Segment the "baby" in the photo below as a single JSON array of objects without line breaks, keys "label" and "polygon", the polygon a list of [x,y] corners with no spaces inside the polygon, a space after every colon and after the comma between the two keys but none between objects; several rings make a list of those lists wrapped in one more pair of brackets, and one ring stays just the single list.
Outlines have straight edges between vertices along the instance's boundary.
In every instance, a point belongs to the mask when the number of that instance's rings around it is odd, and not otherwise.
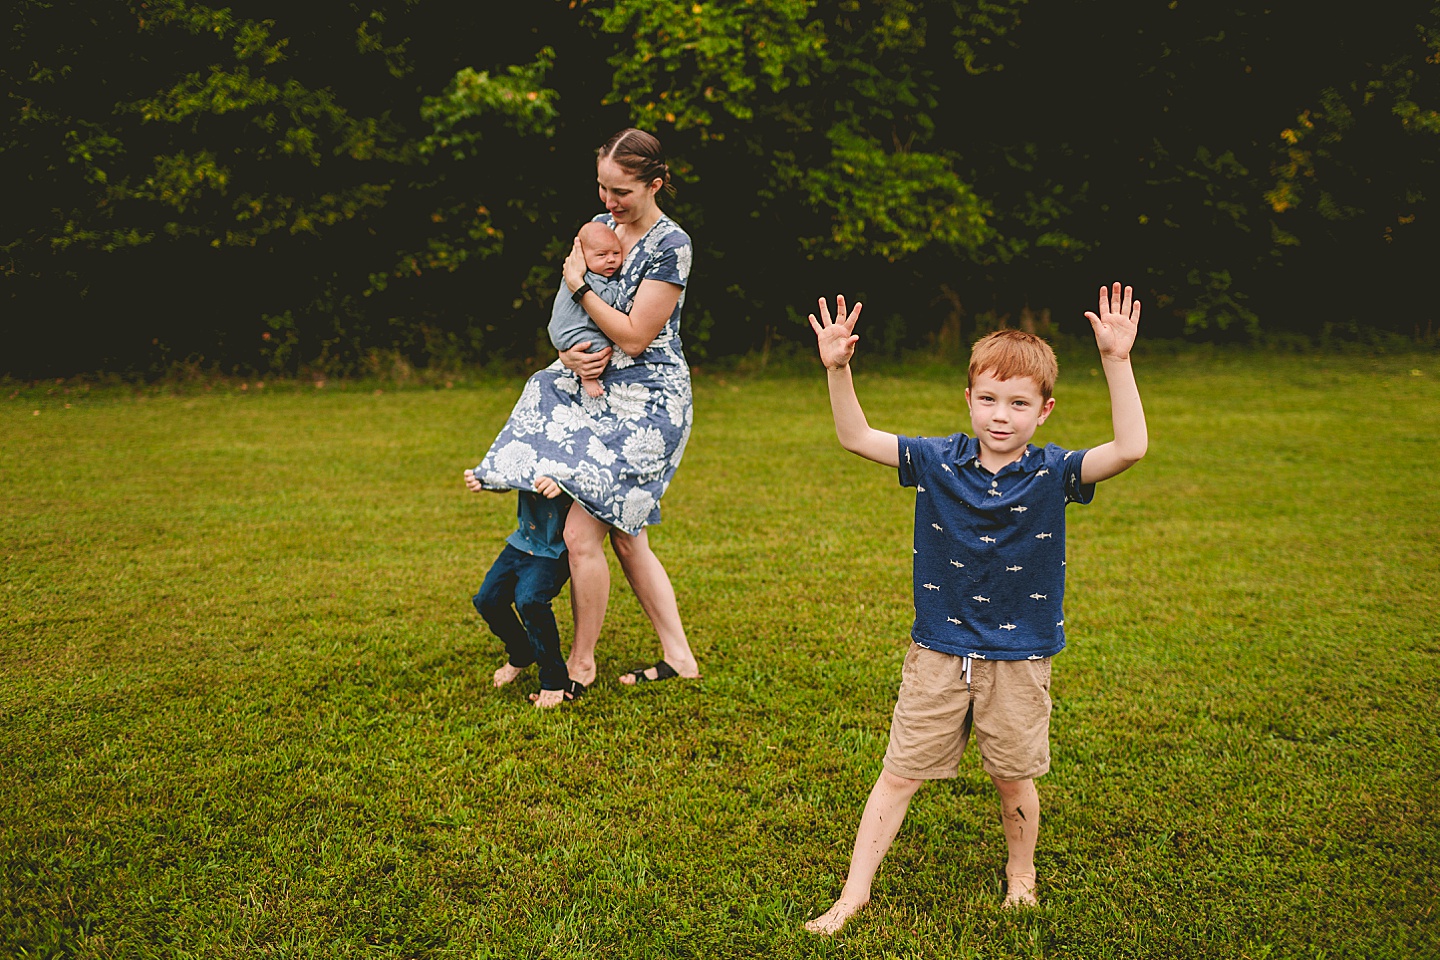
[{"label": "baby", "polygon": [[[611,342],[579,303],[585,292],[592,290],[613,307],[620,294],[620,283],[610,279],[622,265],[623,259],[620,243],[614,231],[603,223],[592,220],[580,228],[578,235],[587,268],[584,285],[572,294],[563,283],[556,296],[548,329],[550,339],[557,350],[563,351],[588,341],[590,354],[611,346]],[[598,378],[581,381],[588,396],[596,399],[604,394]]]}]

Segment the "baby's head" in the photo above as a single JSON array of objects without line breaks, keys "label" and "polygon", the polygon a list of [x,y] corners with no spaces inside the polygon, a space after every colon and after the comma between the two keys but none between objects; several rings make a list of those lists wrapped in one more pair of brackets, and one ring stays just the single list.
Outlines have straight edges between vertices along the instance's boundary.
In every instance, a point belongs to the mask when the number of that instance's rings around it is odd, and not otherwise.
[{"label": "baby's head", "polygon": [[1017,330],[1006,329],[992,333],[973,344],[968,371],[967,386],[972,387],[981,375],[988,373],[998,380],[1004,381],[1019,378],[1030,378],[1044,401],[1051,399],[1058,374],[1058,364],[1053,351],[1048,343],[1036,335]]},{"label": "baby's head", "polygon": [[587,269],[595,273],[608,278],[618,270],[623,260],[620,243],[614,231],[603,223],[592,220],[581,227],[578,234]]}]

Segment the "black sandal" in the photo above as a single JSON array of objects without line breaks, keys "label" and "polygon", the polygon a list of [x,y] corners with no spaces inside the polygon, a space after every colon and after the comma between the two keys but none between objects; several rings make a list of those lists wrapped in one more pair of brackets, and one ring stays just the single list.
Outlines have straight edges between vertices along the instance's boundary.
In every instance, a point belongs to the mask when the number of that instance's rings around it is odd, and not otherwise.
[{"label": "black sandal", "polygon": [[650,682],[657,682],[679,677],[678,672],[662,658],[653,665],[657,673],[656,678],[650,678],[644,673],[648,668],[641,668],[631,671],[630,675],[634,680],[635,684]]},{"label": "black sandal", "polygon": [[564,689],[566,701],[572,701],[577,700],[584,695],[588,688],[584,685],[572,679],[568,679],[567,685]]}]

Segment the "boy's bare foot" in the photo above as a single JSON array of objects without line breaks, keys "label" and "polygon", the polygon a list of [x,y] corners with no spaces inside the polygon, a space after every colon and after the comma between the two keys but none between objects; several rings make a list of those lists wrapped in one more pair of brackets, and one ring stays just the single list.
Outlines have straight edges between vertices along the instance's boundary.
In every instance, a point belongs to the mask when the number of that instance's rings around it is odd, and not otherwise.
[{"label": "boy's bare foot", "polygon": [[604,390],[598,378],[590,380],[582,380],[582,386],[584,387],[586,394],[592,398],[598,398],[604,396]]},{"label": "boy's bare foot", "polygon": [[1007,872],[1007,893],[1002,905],[1005,908],[1010,909],[1031,906],[1038,906],[1038,899],[1035,894],[1036,882],[1036,876],[1033,872],[1012,874]]},{"label": "boy's bare foot", "polygon": [[826,913],[805,923],[804,927],[807,931],[821,935],[830,936],[838,933],[847,921],[867,904],[868,900],[852,903],[842,898],[836,901]]},{"label": "boy's bare foot", "polygon": [[524,668],[512,666],[508,662],[495,671],[493,677],[493,685],[497,688],[501,687],[514,681],[523,674]]},{"label": "boy's bare foot", "polygon": [[565,692],[561,690],[542,690],[536,694],[532,694],[530,698],[536,708],[547,709],[560,706],[565,700]]}]

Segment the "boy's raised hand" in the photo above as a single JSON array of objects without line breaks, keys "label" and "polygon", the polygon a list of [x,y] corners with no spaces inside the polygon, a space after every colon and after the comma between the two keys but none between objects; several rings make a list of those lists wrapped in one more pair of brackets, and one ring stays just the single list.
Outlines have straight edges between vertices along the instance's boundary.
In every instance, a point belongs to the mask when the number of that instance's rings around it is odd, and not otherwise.
[{"label": "boy's raised hand", "polygon": [[472,492],[482,492],[484,489],[479,479],[475,477],[473,469],[466,469],[463,473],[464,482],[467,489]]},{"label": "boy's raised hand", "polygon": [[1130,286],[1123,287],[1119,282],[1115,282],[1112,290],[1103,286],[1099,290],[1098,313],[1086,312],[1085,316],[1091,323],[1102,359],[1127,360],[1136,338],[1141,309],[1140,301],[1132,299],[1133,291]]},{"label": "boy's raised hand", "polygon": [[853,356],[855,345],[859,337],[852,332],[864,305],[859,303],[847,314],[846,301],[842,294],[836,297],[836,313],[833,322],[825,298],[819,300],[820,321],[813,313],[809,315],[809,322],[816,334],[820,357],[827,370],[844,368]]}]

